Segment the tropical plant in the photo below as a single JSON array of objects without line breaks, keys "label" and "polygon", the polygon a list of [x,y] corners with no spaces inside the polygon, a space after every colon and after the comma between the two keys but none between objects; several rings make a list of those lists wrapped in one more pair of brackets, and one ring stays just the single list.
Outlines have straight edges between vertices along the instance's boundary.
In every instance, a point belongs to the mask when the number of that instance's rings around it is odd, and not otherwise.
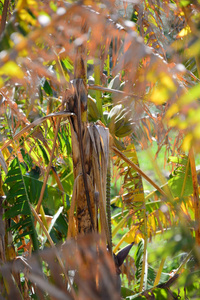
[{"label": "tropical plant", "polygon": [[[116,272],[121,273],[105,249],[107,243],[109,252],[117,253],[126,243],[134,245],[122,268],[122,297],[128,299],[199,299],[199,272],[200,218],[198,177],[196,165],[199,143],[199,23],[200,1],[150,1],[117,2],[113,0],[96,2],[46,1],[23,0],[13,1],[3,0],[1,4],[0,77],[1,111],[0,136],[1,140],[0,223],[1,290],[4,298],[79,299],[117,299],[115,280]],[[148,159],[158,177],[158,182],[139,166],[138,153],[157,143],[155,159],[149,151]],[[156,160],[164,147],[166,151],[163,161],[171,167],[171,175],[166,179]],[[144,189],[144,178],[154,189],[149,192]],[[66,243],[68,250],[54,247],[59,243]],[[96,267],[91,271],[91,264]]]}]

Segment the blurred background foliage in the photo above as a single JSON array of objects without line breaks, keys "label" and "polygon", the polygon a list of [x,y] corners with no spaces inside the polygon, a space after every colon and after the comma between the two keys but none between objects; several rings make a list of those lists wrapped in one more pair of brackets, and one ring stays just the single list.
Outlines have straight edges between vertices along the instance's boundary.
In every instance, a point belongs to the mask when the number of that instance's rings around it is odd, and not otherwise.
[{"label": "blurred background foliage", "polygon": [[[115,254],[127,244],[135,243],[122,268],[122,282],[121,295],[123,299],[200,299],[199,267],[200,263],[200,218],[199,195],[200,106],[199,102],[200,86],[199,82],[200,70],[200,1],[196,0],[102,1],[69,1],[1,0],[0,5],[0,148],[1,179],[0,186],[0,245],[2,298],[14,299],[11,290],[20,298],[29,299],[99,299],[94,292],[90,295],[80,294],[85,284],[90,290],[89,282],[79,278],[79,289],[75,284],[63,294],[55,297],[63,278],[56,281],[53,275],[55,268],[41,254],[42,270],[36,272],[43,272],[46,280],[42,288],[29,268],[29,276],[21,267],[16,267],[15,279],[3,276],[8,262],[14,262],[28,257],[32,265],[32,253],[66,241],[69,222],[69,213],[74,182],[70,126],[67,113],[64,109],[66,90],[74,76],[77,48],[83,45],[86,49],[84,62],[87,70],[88,105],[88,122],[101,121],[110,131],[110,150],[111,168],[108,180],[111,184],[111,213],[113,249]],[[61,120],[56,140],[55,133],[58,120]],[[91,249],[91,243],[86,239],[84,243]],[[65,273],[60,262],[61,272]],[[69,266],[75,266],[70,261]]]}]

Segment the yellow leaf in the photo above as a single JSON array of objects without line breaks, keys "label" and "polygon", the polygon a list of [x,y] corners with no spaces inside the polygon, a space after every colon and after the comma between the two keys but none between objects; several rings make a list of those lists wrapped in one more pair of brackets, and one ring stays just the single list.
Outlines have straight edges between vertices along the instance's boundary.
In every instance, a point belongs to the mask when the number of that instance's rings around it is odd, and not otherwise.
[{"label": "yellow leaf", "polygon": [[172,79],[171,78],[171,77],[164,73],[162,73],[160,78],[161,84],[169,90],[173,92],[177,91],[176,90],[176,87]]},{"label": "yellow leaf", "polygon": [[164,226],[165,227],[167,227],[166,217],[164,213],[160,210],[159,211],[159,218],[161,222]]},{"label": "yellow leaf", "polygon": [[177,36],[177,38],[182,38],[186,36],[190,33],[191,33],[191,30],[189,25],[188,25],[180,31]]},{"label": "yellow leaf", "polygon": [[29,7],[33,6],[36,7],[37,5],[37,1],[33,0],[18,0],[17,4],[16,5],[16,10],[20,11],[21,10],[25,7]]},{"label": "yellow leaf", "polygon": [[144,238],[144,236],[140,233],[136,235],[135,238],[135,243],[138,244],[140,240]]},{"label": "yellow leaf", "polygon": [[134,238],[132,232],[130,232],[125,236],[124,241],[129,244],[135,241],[135,236]]},{"label": "yellow leaf", "polygon": [[39,162],[39,159],[34,151],[32,151],[31,146],[27,143],[29,142],[25,141],[24,144],[25,149],[29,154],[32,159],[37,162]]},{"label": "yellow leaf", "polygon": [[139,243],[139,242],[143,236],[141,232],[138,228],[140,227],[138,226],[132,226],[130,230],[124,235],[124,239],[123,239],[125,242],[131,244],[129,243],[135,242],[136,244]]},{"label": "yellow leaf", "polygon": [[166,102],[170,96],[170,95],[176,91],[176,87],[171,77],[164,73],[161,73],[157,79],[158,81],[158,85],[155,86],[153,90],[150,98],[153,103],[160,105]]},{"label": "yellow leaf", "polygon": [[183,141],[182,147],[183,151],[188,151],[190,149],[193,136],[190,132],[189,134],[186,135]]},{"label": "yellow leaf", "polygon": [[193,86],[189,91],[179,98],[178,103],[181,106],[194,102],[198,97],[199,99],[200,93],[200,84],[196,84],[198,85]]},{"label": "yellow leaf", "polygon": [[37,1],[33,0],[27,0],[28,7],[29,6],[36,6],[34,7],[38,6],[38,5]]},{"label": "yellow leaf", "polygon": [[37,20],[32,17],[26,9],[21,9],[19,15],[21,19],[22,20],[27,22],[28,23],[29,23],[34,26],[37,24]]},{"label": "yellow leaf", "polygon": [[162,87],[160,87],[156,88],[158,87],[154,88],[154,89],[150,98],[150,100],[154,103],[158,105],[161,105],[165,103],[168,99],[168,93],[166,89]]},{"label": "yellow leaf", "polygon": [[200,135],[200,124],[196,124],[198,125],[196,126],[193,132],[194,138],[199,139]]},{"label": "yellow leaf", "polygon": [[166,119],[169,119],[174,115],[178,113],[179,109],[178,105],[176,103],[172,104],[172,105],[168,110],[166,114]]},{"label": "yellow leaf", "polygon": [[182,121],[181,121],[179,117],[177,117],[172,119],[168,122],[169,126],[173,127],[178,126],[179,129],[184,130],[188,127],[188,122],[186,120]]},{"label": "yellow leaf", "polygon": [[13,61],[10,61],[6,63],[0,68],[0,75],[6,75],[11,77],[15,77],[19,78],[19,79],[24,77],[24,74],[20,67]]},{"label": "yellow leaf", "polygon": [[[145,194],[142,193],[134,195],[134,197],[132,201],[133,202],[144,202],[144,195]],[[136,193],[136,190],[135,191]]]},{"label": "yellow leaf", "polygon": [[[6,161],[10,156],[10,153],[8,149],[9,148],[4,148],[2,151],[3,155]],[[6,144],[9,140],[6,140],[4,143]]]},{"label": "yellow leaf", "polygon": [[181,204],[181,208],[185,215],[187,215],[189,218],[190,216],[188,212],[188,210],[183,202]]},{"label": "yellow leaf", "polygon": [[1,77],[0,79],[0,88],[3,87],[4,83],[3,79]]},{"label": "yellow leaf", "polygon": [[156,226],[155,219],[154,215],[150,215],[148,218],[148,222],[149,224],[148,228],[150,231],[150,233],[152,233],[151,231],[151,227],[155,233],[156,229]]},{"label": "yellow leaf", "polygon": [[21,10],[27,3],[27,1],[25,0],[19,0],[16,5],[16,10]]}]

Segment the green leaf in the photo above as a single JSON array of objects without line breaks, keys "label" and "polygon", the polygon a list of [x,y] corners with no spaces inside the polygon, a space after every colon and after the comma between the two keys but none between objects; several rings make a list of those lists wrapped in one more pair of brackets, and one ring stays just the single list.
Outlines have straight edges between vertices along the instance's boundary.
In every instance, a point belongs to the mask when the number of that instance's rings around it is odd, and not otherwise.
[{"label": "green leaf", "polygon": [[43,88],[45,92],[48,96],[53,96],[53,91],[50,85],[46,79],[43,86]]},{"label": "green leaf", "polygon": [[[187,170],[188,157],[186,156],[182,156],[180,157],[171,157],[170,156],[169,161],[178,163],[177,164],[177,166],[173,173],[170,176],[170,178],[168,182],[168,185],[170,188],[174,197],[180,197],[181,195],[184,197],[190,196],[193,192],[193,187],[191,171],[190,165],[188,169]],[[184,190],[182,193],[183,183],[184,185]]]},{"label": "green leaf", "polygon": [[73,65],[69,58],[64,58],[66,59],[61,60],[62,67],[66,70],[68,71],[68,70],[72,71],[73,69]]},{"label": "green leaf", "polygon": [[167,290],[163,289],[160,289],[158,288],[153,291],[153,296],[154,294],[155,299],[160,300],[165,300],[169,299]]},{"label": "green leaf", "polygon": [[[26,187],[22,173],[23,166],[21,166],[17,157],[12,161],[9,170],[4,185],[8,187],[6,194],[7,198],[5,205],[6,210],[4,216],[6,218],[14,218],[20,216],[19,222],[10,226],[10,230],[13,230],[16,234],[16,240],[21,238],[23,236],[29,234],[30,238],[33,243],[33,247],[35,251],[39,249],[37,234],[35,229],[34,220],[31,212],[30,203]],[[20,229],[23,233],[19,232]]]},{"label": "green leaf", "polygon": [[191,2],[190,0],[181,0],[180,3],[181,6],[184,7],[188,6]]},{"label": "green leaf", "polygon": [[130,289],[125,287],[121,287],[121,295],[123,298],[133,295],[133,291]]},{"label": "green leaf", "polygon": [[[103,122],[104,118],[103,115],[102,100],[102,96],[100,91],[96,90],[96,103],[98,111],[99,114]],[[100,64],[95,64],[94,67],[94,72],[95,84],[98,85],[100,84]]]},{"label": "green leaf", "polygon": [[138,245],[137,250],[135,254],[135,263],[137,270],[135,274],[136,277],[139,282],[139,280],[141,275],[142,269],[143,258],[144,250],[144,241],[145,240],[141,239]]},{"label": "green leaf", "polygon": [[45,164],[47,164],[48,166],[49,160],[47,153],[45,149],[39,140],[38,143],[40,149],[42,153],[43,159],[45,160]]},{"label": "green leaf", "polygon": [[[24,175],[24,179],[26,186],[29,197],[30,202],[33,204],[37,204],[41,191],[43,183],[43,182],[39,180],[36,178],[32,177],[32,173],[26,173],[28,174]],[[44,195],[44,199],[48,198],[47,197],[47,186],[45,189]]]}]

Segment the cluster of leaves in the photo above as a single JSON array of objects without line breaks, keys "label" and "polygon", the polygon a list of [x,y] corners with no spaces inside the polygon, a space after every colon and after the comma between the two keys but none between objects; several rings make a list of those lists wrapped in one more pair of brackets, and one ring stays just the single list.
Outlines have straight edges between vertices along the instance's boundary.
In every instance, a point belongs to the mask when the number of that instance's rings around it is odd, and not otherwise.
[{"label": "cluster of leaves", "polygon": [[[88,121],[93,122],[99,121],[110,130],[110,149],[112,166],[111,170],[121,178],[120,192],[111,200],[113,211],[112,221],[114,252],[117,252],[124,243],[135,243],[131,254],[135,251],[134,260],[130,255],[122,271],[128,279],[128,288],[122,287],[122,297],[129,299],[163,299],[183,297],[199,297],[198,288],[200,229],[199,224],[200,214],[198,201],[199,191],[193,149],[199,151],[199,41],[199,22],[200,6],[199,1],[144,1],[129,3],[111,0],[98,2],[44,1],[24,0],[12,1],[7,9],[5,0],[0,7],[1,17],[1,31],[6,13],[7,23],[0,40],[0,93],[1,97],[0,120],[0,140],[3,189],[0,196],[7,195],[3,204],[4,220],[0,213],[1,223],[10,230],[0,234],[0,243],[15,247],[14,256],[51,246],[66,240],[69,221],[69,210],[74,180],[73,176],[72,147],[68,118],[70,114],[65,111],[66,92],[76,71],[77,53],[81,47],[85,50],[84,57],[87,70],[88,98]],[[158,184],[139,168],[137,152],[147,147],[154,142],[158,144],[158,152],[164,146],[170,155],[168,162],[171,163],[173,172],[167,181],[155,161],[153,165],[160,179]],[[35,278],[29,278],[33,284],[28,291],[30,297],[36,297],[38,282]],[[144,191],[142,178],[146,180],[156,189],[152,192]],[[52,280],[50,272],[44,263],[43,273]],[[6,255],[0,254],[3,261],[12,259],[9,251]],[[50,297],[55,297],[50,288],[46,283],[46,291]],[[27,278],[21,280],[22,287],[27,284]],[[61,297],[76,297],[67,293]],[[79,280],[80,292],[85,283],[81,285]],[[14,235],[8,240],[10,231]],[[110,176],[114,185],[114,179],[111,172]],[[60,276],[57,285],[62,283]]]}]

